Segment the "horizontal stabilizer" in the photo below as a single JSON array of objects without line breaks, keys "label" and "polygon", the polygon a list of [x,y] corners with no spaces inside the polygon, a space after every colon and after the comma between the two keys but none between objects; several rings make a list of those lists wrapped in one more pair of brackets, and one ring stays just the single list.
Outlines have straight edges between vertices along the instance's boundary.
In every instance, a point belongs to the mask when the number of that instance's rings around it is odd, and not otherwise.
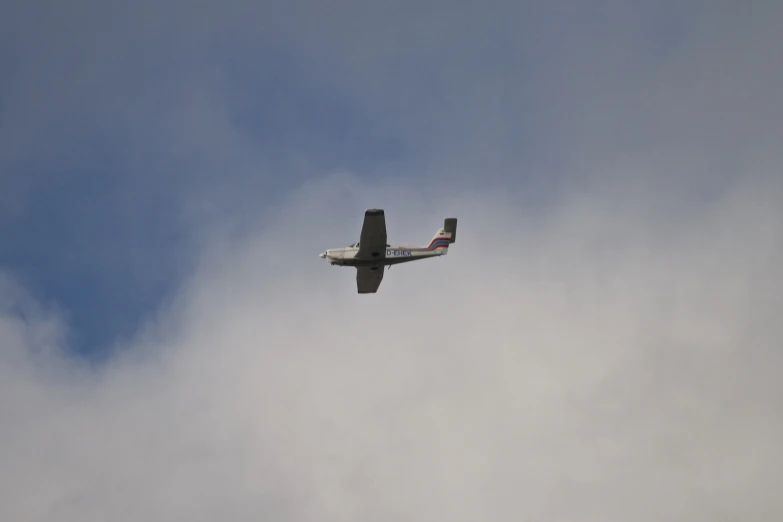
[{"label": "horizontal stabilizer", "polygon": [[450,234],[450,242],[455,244],[456,238],[457,222],[457,218],[446,218],[444,222],[444,229],[446,233]]}]

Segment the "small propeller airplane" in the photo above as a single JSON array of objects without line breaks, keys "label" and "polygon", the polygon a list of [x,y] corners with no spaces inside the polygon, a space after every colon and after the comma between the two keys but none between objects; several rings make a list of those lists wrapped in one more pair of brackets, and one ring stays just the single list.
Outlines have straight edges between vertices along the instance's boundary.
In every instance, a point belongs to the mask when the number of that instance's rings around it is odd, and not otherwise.
[{"label": "small propeller airplane", "polygon": [[416,247],[387,243],[387,236],[384,209],[368,209],[365,214],[359,242],[343,248],[328,249],[318,256],[328,260],[332,265],[357,267],[357,293],[376,293],[383,278],[385,266],[442,256],[447,254],[449,245],[456,241],[457,218],[445,218],[443,228],[439,229],[427,247]]}]

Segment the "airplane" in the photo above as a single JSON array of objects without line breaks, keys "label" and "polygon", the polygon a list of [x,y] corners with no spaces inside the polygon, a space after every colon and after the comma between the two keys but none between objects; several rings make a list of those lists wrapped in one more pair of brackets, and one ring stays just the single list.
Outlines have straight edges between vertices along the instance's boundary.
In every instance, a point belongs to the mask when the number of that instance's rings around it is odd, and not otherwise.
[{"label": "airplane", "polygon": [[318,256],[327,260],[332,265],[357,267],[357,290],[359,294],[376,293],[382,281],[385,267],[402,263],[442,256],[447,254],[449,245],[455,243],[456,238],[457,218],[445,218],[443,227],[439,230],[426,247],[416,247],[387,243],[387,236],[384,209],[367,209],[365,215],[359,241],[344,248],[329,249]]}]

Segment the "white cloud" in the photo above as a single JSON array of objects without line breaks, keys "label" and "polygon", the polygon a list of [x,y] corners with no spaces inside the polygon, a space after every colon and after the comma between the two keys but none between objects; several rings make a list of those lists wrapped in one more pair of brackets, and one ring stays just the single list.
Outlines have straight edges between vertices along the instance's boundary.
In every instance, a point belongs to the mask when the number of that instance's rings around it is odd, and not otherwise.
[{"label": "white cloud", "polygon": [[[354,211],[329,211],[387,197],[383,191],[343,176],[316,183],[293,195],[256,235],[220,245],[156,325],[103,368],[89,370],[53,353],[32,359],[39,338],[50,339],[52,319],[44,314],[23,320],[6,306],[2,325],[2,494],[0,514],[10,520],[248,519],[304,520],[545,518],[551,520],[773,518],[783,512],[775,493],[781,487],[782,390],[778,377],[780,327],[775,318],[783,285],[777,268],[783,260],[778,183],[754,186],[751,178],[710,204],[676,208],[678,226],[658,235],[658,219],[614,208],[604,196],[581,202],[566,198],[547,220],[533,224],[491,193],[444,193],[436,208],[410,214],[387,205],[389,228],[406,232],[402,240],[426,239],[447,213],[461,217],[460,241],[446,258],[391,270],[376,296],[356,295],[352,269],[331,268],[315,256],[320,249],[353,240],[360,222]],[[417,200],[418,187],[397,187],[397,195]],[[355,181],[354,197],[344,191]]]}]

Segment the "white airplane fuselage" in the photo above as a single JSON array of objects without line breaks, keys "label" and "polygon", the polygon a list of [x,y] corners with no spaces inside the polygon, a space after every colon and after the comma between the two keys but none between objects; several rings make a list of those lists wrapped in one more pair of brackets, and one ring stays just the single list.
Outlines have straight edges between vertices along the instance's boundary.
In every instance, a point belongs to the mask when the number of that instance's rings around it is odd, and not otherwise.
[{"label": "white airplane fuselage", "polygon": [[442,256],[448,252],[444,249],[438,249],[434,250],[427,248],[392,244],[386,246],[385,250],[378,257],[365,259],[358,257],[359,248],[354,246],[334,249],[330,249],[320,255],[320,257],[325,258],[331,265],[348,266],[389,266],[422,259]]}]

